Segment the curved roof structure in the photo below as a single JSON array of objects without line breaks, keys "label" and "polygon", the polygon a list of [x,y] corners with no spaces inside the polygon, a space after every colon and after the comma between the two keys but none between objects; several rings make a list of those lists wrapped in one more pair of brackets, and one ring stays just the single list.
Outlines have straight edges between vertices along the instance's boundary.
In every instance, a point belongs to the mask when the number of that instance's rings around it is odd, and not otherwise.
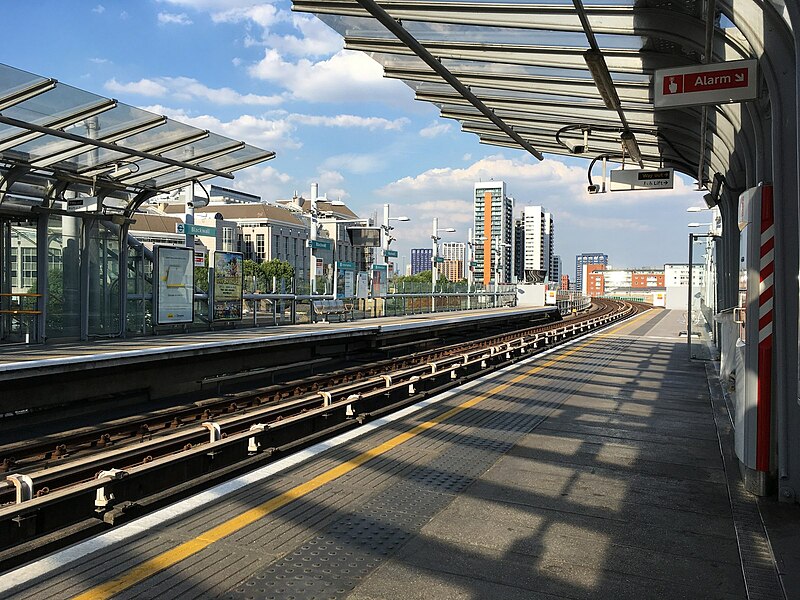
[{"label": "curved roof structure", "polygon": [[754,53],[736,28],[721,28],[716,3],[699,0],[565,0],[514,1],[366,0],[294,0],[294,10],[313,13],[345,37],[345,48],[364,51],[383,66],[386,77],[401,79],[415,90],[417,99],[438,105],[442,117],[458,120],[463,130],[478,135],[482,143],[525,149],[538,158],[547,153],[566,155],[580,153],[589,158],[605,155],[614,160],[626,159],[646,167],[671,166],[705,183],[713,179],[713,172],[726,172],[734,151],[734,139],[741,124],[741,104],[655,110],[651,80],[654,70],[694,64],[752,58]]},{"label": "curved roof structure", "polygon": [[47,191],[44,204],[59,198],[66,189],[117,200],[103,203],[104,211],[123,211],[129,214],[150,195],[179,188],[190,182],[216,177],[233,178],[234,171],[274,158],[274,153],[107,98],[0,63],[0,207],[13,195],[26,196],[24,183],[32,183]]}]

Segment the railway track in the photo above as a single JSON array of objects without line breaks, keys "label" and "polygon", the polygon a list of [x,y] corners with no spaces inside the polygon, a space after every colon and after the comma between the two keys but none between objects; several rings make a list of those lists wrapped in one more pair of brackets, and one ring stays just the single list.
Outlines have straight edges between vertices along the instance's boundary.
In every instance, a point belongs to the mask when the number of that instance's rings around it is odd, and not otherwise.
[{"label": "railway track", "polygon": [[566,340],[645,310],[645,305],[605,300],[596,302],[591,312],[559,322],[380,361],[279,386],[273,386],[212,398],[168,411],[144,415],[119,422],[0,447],[0,467],[10,473],[0,483],[0,547],[0,566],[13,566],[22,555],[49,550],[65,538],[58,533],[66,527],[82,533],[122,521],[232,475],[260,466],[274,457],[413,402]]}]

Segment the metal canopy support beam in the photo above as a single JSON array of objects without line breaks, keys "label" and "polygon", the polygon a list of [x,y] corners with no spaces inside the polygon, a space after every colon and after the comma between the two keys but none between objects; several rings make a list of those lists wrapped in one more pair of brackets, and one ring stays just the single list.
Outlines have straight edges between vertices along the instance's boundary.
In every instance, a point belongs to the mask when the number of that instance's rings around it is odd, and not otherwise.
[{"label": "metal canopy support beam", "polygon": [[[118,181],[126,185],[131,185],[173,172],[182,168],[175,165],[160,165],[155,168],[148,171],[138,172],[119,178]],[[232,142],[220,148],[212,148],[203,153],[198,153],[192,156],[192,165],[214,159],[243,148],[245,146],[244,142],[230,141]]]},{"label": "metal canopy support beam", "polygon": [[540,160],[544,159],[543,155],[494,114],[483,102],[464,85],[421,44],[373,0],[358,0],[359,4],[420,58],[432,69],[499,128],[517,142],[524,149]]},{"label": "metal canopy support beam", "polygon": [[[68,145],[57,140],[38,150],[39,157],[34,160],[30,161],[31,166],[38,168],[43,168],[69,159],[89,151],[81,142],[76,145]],[[98,141],[112,143],[160,126],[167,122],[166,117],[154,115],[149,119],[143,120],[124,127],[115,127],[91,139]]]},{"label": "metal canopy support beam", "polygon": [[55,79],[50,78],[37,81],[21,89],[18,89],[7,95],[0,98],[0,112],[21,102],[37,96],[54,88],[58,82]]},{"label": "metal canopy support beam", "polygon": [[[138,148],[139,150],[150,153],[159,154],[178,148],[182,146],[195,143],[208,137],[209,132],[200,130],[186,135],[179,136],[166,140],[157,140],[149,145]],[[83,169],[76,171],[83,176],[95,176],[104,173],[108,173],[119,161],[108,161],[100,166],[87,167]],[[236,145],[240,148],[244,146],[244,143],[240,142]]]},{"label": "metal canopy support beam", "polygon": [[[58,129],[62,129],[75,124],[87,118],[101,113],[114,108],[117,104],[116,100],[106,99],[102,99],[98,101],[90,104],[77,111],[71,111],[67,114],[53,115],[44,121],[39,123],[44,126]],[[45,135],[40,132],[23,131],[4,138],[0,142],[0,152],[36,139]]]},{"label": "metal canopy support beam", "polygon": [[[454,75],[467,86],[558,96],[586,98],[595,98],[596,87],[591,79],[559,77],[548,77],[509,73],[488,73],[484,71],[475,71],[451,69]],[[628,103],[652,105],[650,85],[645,83],[616,82],[616,87],[621,100]],[[426,69],[416,69],[409,67],[398,67],[384,66],[384,76],[389,78],[438,83],[440,78]],[[419,87],[424,90],[424,86]]]},{"label": "metal canopy support beam", "polygon": [[19,120],[0,115],[0,123],[24,129],[41,132],[46,134],[95,147],[121,152],[141,158],[146,158],[178,167],[193,170],[202,173],[229,179],[234,179],[231,174],[206,168],[161,156],[148,153],[85,137],[46,127],[39,126]]},{"label": "metal canopy support beam", "polygon": [[[487,63],[510,64],[561,69],[587,70],[583,55],[586,48],[566,46],[555,46],[496,44],[472,42],[424,41],[424,45],[440,59],[466,60]],[[679,67],[691,63],[686,57],[643,50],[605,50],[604,54],[609,69],[613,72],[641,75],[652,75],[656,69]],[[396,54],[414,54],[414,52],[396,40],[355,36],[345,36],[345,49],[369,52],[384,52]]]}]

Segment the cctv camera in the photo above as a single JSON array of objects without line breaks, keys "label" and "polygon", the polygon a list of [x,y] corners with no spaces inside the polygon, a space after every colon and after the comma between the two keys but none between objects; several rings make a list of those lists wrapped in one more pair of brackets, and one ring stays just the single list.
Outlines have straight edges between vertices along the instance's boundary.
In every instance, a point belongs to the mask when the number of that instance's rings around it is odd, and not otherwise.
[{"label": "cctv camera", "polygon": [[581,154],[585,152],[586,150],[586,146],[584,145],[577,145],[569,147],[572,154]]},{"label": "cctv camera", "polygon": [[598,193],[600,188],[599,185],[594,184],[587,186],[587,190],[589,194],[594,194]]}]

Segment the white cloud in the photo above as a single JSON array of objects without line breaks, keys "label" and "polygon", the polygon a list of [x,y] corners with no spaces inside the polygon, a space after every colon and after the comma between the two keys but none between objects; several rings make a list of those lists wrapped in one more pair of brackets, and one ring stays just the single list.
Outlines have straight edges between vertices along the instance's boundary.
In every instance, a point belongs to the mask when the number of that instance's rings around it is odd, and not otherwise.
[{"label": "white cloud", "polygon": [[435,121],[426,127],[419,131],[419,135],[425,138],[433,138],[448,132],[452,130],[451,124]]},{"label": "white cloud", "polygon": [[294,98],[311,102],[350,101],[357,97],[361,102],[373,100],[391,102],[396,102],[398,97],[411,99],[412,95],[411,89],[398,81],[383,79],[382,74],[382,67],[363,53],[344,50],[323,61],[315,62],[303,58],[296,63],[286,62],[276,50],[267,48],[263,59],[249,68],[249,72],[253,77],[273,82],[284,87],[291,92]]},{"label": "white cloud", "polygon": [[302,34],[300,36],[294,35],[280,35],[274,34],[266,35],[263,43],[267,46],[275,49],[281,53],[299,57],[308,56],[320,57],[330,55],[343,50],[343,38],[336,32],[315,17],[303,15],[291,14],[292,25]]},{"label": "white cloud", "polygon": [[158,12],[157,19],[160,25],[165,25],[169,24],[182,25],[191,25],[193,22],[186,13],[181,13],[177,14]]},{"label": "white cloud", "polygon": [[332,170],[338,170],[362,175],[382,171],[385,167],[385,161],[377,155],[349,153],[334,156],[327,158],[322,164],[323,169]]},{"label": "white cloud", "polygon": [[313,126],[338,127],[363,128],[371,130],[380,129],[390,131],[398,131],[403,129],[410,121],[406,118],[402,118],[391,120],[379,117],[363,117],[355,115],[349,115],[345,114],[332,116],[292,114],[287,116],[291,121],[302,125]]},{"label": "white cloud", "polygon": [[95,64],[108,64],[112,62],[108,59],[102,58],[90,58],[89,61]]},{"label": "white cloud", "polygon": [[123,20],[127,20],[129,17],[129,13],[126,11],[122,11],[120,14],[120,19]]},{"label": "white cloud", "polygon": [[91,12],[98,14],[103,14],[101,13],[105,12],[105,7],[102,5],[98,4],[95,8],[91,9]]},{"label": "white cloud", "polygon": [[468,161],[472,159],[472,154],[470,153],[466,153],[462,156],[462,160],[464,161]]},{"label": "white cloud", "polygon": [[292,137],[293,126],[283,118],[271,119],[249,115],[243,115],[230,121],[222,121],[216,117],[209,115],[190,115],[181,109],[173,109],[159,105],[141,107],[149,111],[166,116],[187,124],[254,145],[267,150],[286,149],[295,149],[301,147],[301,143]]},{"label": "white cloud", "polygon": [[113,79],[106,82],[105,88],[112,92],[135,94],[159,98],[169,95],[174,99],[186,101],[198,100],[210,102],[219,105],[240,105],[273,106],[283,102],[283,98],[279,96],[265,96],[253,94],[242,94],[230,88],[211,88],[191,78],[183,77],[162,77],[153,79],[143,79],[138,82],[120,83]]},{"label": "white cloud", "polygon": [[223,10],[212,11],[211,14],[212,21],[216,23],[235,23],[251,21],[265,29],[268,29],[278,22],[285,19],[283,12],[278,10],[273,4],[258,4],[256,5],[244,5],[231,7]]},{"label": "white cloud", "polygon": [[126,93],[135,94],[153,97],[158,97],[165,96],[169,90],[165,86],[153,80],[144,78],[136,82],[123,83],[117,82],[114,77],[103,85],[105,89],[113,93]]},{"label": "white cloud", "polygon": [[286,197],[288,192],[293,186],[293,178],[289,175],[278,170],[267,163],[263,163],[236,172],[234,182],[228,182],[222,184],[248,193],[259,195],[265,201],[272,202],[276,199]]}]

